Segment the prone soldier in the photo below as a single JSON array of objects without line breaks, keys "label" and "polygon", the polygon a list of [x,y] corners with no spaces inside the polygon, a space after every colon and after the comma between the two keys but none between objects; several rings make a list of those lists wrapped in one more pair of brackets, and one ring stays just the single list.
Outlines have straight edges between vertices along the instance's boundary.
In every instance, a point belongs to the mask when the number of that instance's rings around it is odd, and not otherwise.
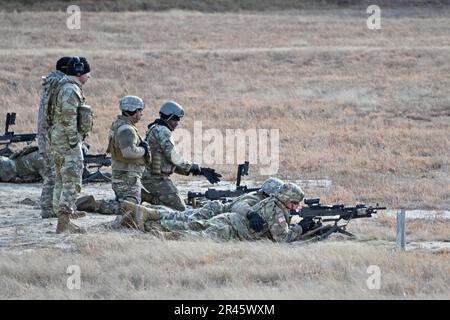
[{"label": "prone soldier", "polygon": [[[300,224],[290,225],[290,210],[294,210],[298,208],[304,196],[304,194],[300,187],[292,183],[284,183],[276,193],[261,201],[254,205],[245,215],[235,212],[223,213],[206,220],[199,220],[194,223],[189,224],[186,229],[180,229],[178,224],[176,228],[166,225],[161,228],[170,234],[174,234],[178,236],[190,236],[202,238],[209,238],[222,241],[237,240],[244,240],[251,241],[263,239],[268,239],[278,242],[290,242],[301,240],[302,228]],[[160,224],[155,224],[150,217],[144,224],[145,230],[151,232],[161,226]]]}]

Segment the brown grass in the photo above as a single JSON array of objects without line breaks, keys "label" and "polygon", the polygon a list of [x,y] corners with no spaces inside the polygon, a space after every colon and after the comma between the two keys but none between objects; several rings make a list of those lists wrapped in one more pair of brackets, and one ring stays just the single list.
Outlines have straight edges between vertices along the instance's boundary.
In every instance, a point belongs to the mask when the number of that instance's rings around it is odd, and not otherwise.
[{"label": "brown grass", "polygon": [[[247,10],[258,11],[284,10],[303,9],[321,9],[354,8],[358,9],[365,8],[374,3],[369,0],[273,0],[200,0],[195,1],[173,0],[105,0],[101,1],[89,0],[78,0],[76,3],[86,11],[132,11],[153,10],[160,11],[174,9],[185,9],[206,12],[222,12]],[[67,6],[73,4],[68,0],[42,0],[38,2],[29,0],[18,0],[14,1],[0,0],[0,9],[8,11],[56,11],[60,10],[64,11]],[[377,5],[390,8],[403,8],[411,6],[422,9],[429,7],[436,7],[442,9],[448,1],[444,0],[398,0],[394,2],[387,0],[378,0]]]},{"label": "brown grass", "polygon": [[[156,116],[159,105],[166,99],[175,99],[185,106],[188,115],[180,127],[192,130],[194,121],[202,121],[204,130],[215,127],[223,131],[228,128],[279,128],[281,141],[279,177],[291,179],[332,179],[332,189],[310,196],[321,196],[326,202],[379,202],[391,207],[448,209],[450,196],[449,171],[450,129],[449,96],[450,48],[448,44],[449,17],[444,9],[438,17],[402,17],[382,16],[382,30],[372,31],[365,27],[366,14],[345,16],[345,11],[329,12],[325,15],[315,12],[241,13],[204,14],[196,12],[171,11],[164,13],[141,12],[127,13],[82,13],[82,30],[65,29],[65,13],[0,13],[1,48],[0,83],[1,127],[6,110],[19,112],[16,132],[35,130],[40,75],[46,74],[62,54],[78,54],[87,56],[93,69],[92,78],[85,88],[87,100],[96,113],[95,126],[89,141],[96,153],[104,150],[108,127],[117,113],[118,98],[126,94],[138,94],[146,100],[145,120],[138,126],[143,133],[147,123]],[[222,164],[219,169],[227,174],[226,178],[233,178],[235,167]],[[250,172],[256,179],[258,171],[255,165]]]},{"label": "brown grass", "polygon": [[[400,253],[385,245],[371,246],[360,243],[343,241],[339,243],[331,241],[305,246],[278,245],[269,242],[249,243],[217,243],[209,241],[162,241],[143,234],[112,234],[103,235],[89,235],[78,239],[72,252],[61,252],[57,249],[36,251],[19,255],[0,251],[0,299],[204,299],[415,299],[449,299],[448,264],[449,252],[444,250],[437,252],[416,251]],[[81,290],[69,290],[66,286],[68,276],[66,272],[68,265],[78,265],[81,269]],[[366,269],[371,265],[377,265],[381,271],[381,289],[369,290],[366,284],[369,275]]]}]

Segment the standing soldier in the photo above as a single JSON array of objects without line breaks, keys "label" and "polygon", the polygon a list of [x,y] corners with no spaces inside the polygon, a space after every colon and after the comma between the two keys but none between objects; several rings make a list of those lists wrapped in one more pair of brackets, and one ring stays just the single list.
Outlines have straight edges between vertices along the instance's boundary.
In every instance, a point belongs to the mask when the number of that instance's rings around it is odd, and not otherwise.
[{"label": "standing soldier", "polygon": [[219,182],[221,175],[216,173],[214,169],[206,168],[202,168],[197,164],[186,161],[182,157],[175,149],[172,134],[181,119],[184,115],[184,111],[181,105],[173,101],[167,101],[160,108],[160,118],[149,124],[146,139],[150,147],[152,161],[151,165],[147,167],[143,175],[142,183],[146,190],[142,190],[142,200],[155,205],[164,205],[178,211],[184,211],[186,207],[184,202],[180,196],[178,190],[170,178],[170,175],[175,172],[184,175],[203,175],[212,183]]},{"label": "standing soldier", "polygon": [[85,230],[70,222],[70,216],[74,213],[75,201],[81,190],[82,181],[83,159],[81,144],[83,140],[89,133],[92,127],[92,123],[93,115],[90,107],[85,103],[85,99],[82,91],[82,86],[87,82],[90,77],[90,67],[87,60],[82,61],[79,57],[72,57],[67,64],[67,73],[68,77],[59,81],[55,93],[50,100],[53,115],[50,139],[50,143],[55,167],[55,184],[53,201],[58,220],[56,231],[58,233],[85,233]]},{"label": "standing soldier", "polygon": [[49,73],[46,77],[42,77],[41,91],[38,114],[38,118],[37,137],[40,155],[43,160],[43,168],[40,170],[43,178],[43,184],[40,201],[41,205],[41,214],[42,218],[51,218],[56,217],[53,206],[53,196],[55,181],[54,164],[50,148],[50,130],[52,123],[50,106],[49,102],[56,88],[59,81],[64,78],[64,82],[68,80],[66,75],[67,69],[67,64],[72,57],[63,57],[58,60],[56,64],[56,70]]}]

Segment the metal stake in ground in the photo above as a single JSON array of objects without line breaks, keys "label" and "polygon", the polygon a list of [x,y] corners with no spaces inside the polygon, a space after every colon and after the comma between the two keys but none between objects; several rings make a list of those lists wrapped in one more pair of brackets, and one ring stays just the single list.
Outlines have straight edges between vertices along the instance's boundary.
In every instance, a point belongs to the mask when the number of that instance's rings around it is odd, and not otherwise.
[{"label": "metal stake in ground", "polygon": [[396,244],[397,248],[403,251],[405,251],[406,247],[405,230],[405,210],[403,209],[398,211],[397,212],[397,231]]}]

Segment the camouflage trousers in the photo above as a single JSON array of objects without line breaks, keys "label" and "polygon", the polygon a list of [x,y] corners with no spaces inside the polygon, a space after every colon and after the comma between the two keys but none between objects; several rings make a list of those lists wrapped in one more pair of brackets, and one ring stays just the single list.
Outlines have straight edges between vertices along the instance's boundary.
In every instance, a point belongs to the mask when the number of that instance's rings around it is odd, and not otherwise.
[{"label": "camouflage trousers", "polygon": [[[53,195],[53,205],[54,211],[58,214],[63,213],[73,213],[75,209],[75,202],[81,191],[82,181],[83,159],[81,148],[78,146],[73,149],[67,148],[53,148],[53,153],[52,154],[55,166],[54,168],[55,176],[55,183]],[[46,194],[49,198],[51,196]]]},{"label": "camouflage trousers", "polygon": [[[169,208],[160,206],[159,207],[151,206],[159,211],[162,217],[158,222],[162,226],[168,229],[173,230],[188,230],[192,228],[196,229],[198,224],[197,223],[198,221],[207,220],[213,217],[222,213],[226,210],[227,206],[219,201],[210,201],[204,204],[202,208],[189,209],[182,211],[174,211]],[[166,209],[161,209],[161,207]]]},{"label": "camouflage trousers", "polygon": [[143,186],[146,190],[142,189],[142,201],[155,205],[163,205],[178,211],[183,211],[186,209],[186,205],[180,195],[178,190],[172,181],[168,176],[151,176],[142,181]]},{"label": "camouflage trousers", "polygon": [[137,172],[129,171],[123,171],[113,170],[112,175],[112,188],[118,201],[127,200],[140,205],[141,199],[141,187],[142,189],[141,178],[142,174]]},{"label": "camouflage trousers", "polygon": [[41,174],[43,179],[42,189],[40,198],[41,210],[41,215],[43,218],[47,218],[55,216],[53,200],[55,181],[54,162],[48,140],[44,137],[39,136],[38,142],[39,148],[39,153],[43,159],[43,166]]},{"label": "camouflage trousers", "polygon": [[115,199],[103,200],[105,199],[97,200],[91,195],[86,196],[82,196],[76,200],[76,206],[77,210],[81,211],[94,212],[107,215],[122,215],[122,212],[119,201]]},{"label": "camouflage trousers", "polygon": [[[163,222],[160,225],[164,231],[174,233],[181,237],[206,238],[220,241],[241,240],[251,241],[256,239],[254,231],[249,228],[247,219],[237,213],[232,212],[220,214],[208,220],[189,221],[184,223],[172,223],[168,224]],[[149,221],[145,225],[146,231],[153,232],[156,227],[154,224]]]}]

